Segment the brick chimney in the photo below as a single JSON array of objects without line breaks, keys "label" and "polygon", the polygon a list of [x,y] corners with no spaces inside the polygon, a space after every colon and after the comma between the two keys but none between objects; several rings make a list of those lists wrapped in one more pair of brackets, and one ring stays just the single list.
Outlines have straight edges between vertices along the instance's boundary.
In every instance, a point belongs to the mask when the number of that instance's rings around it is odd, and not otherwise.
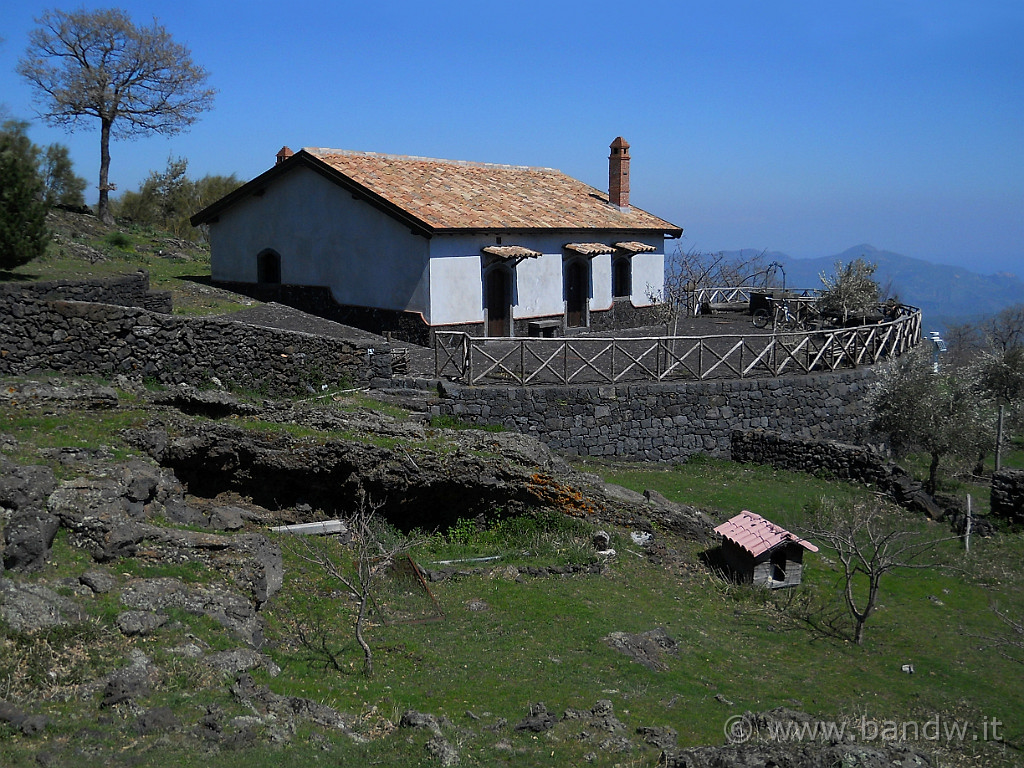
[{"label": "brick chimney", "polygon": [[279,151],[276,156],[276,164],[280,164],[293,155],[294,153],[289,147],[283,146]]},{"label": "brick chimney", "polygon": [[629,181],[630,165],[629,144],[620,136],[613,141],[610,146],[611,153],[609,157],[609,201],[620,208],[629,208],[630,186]]}]

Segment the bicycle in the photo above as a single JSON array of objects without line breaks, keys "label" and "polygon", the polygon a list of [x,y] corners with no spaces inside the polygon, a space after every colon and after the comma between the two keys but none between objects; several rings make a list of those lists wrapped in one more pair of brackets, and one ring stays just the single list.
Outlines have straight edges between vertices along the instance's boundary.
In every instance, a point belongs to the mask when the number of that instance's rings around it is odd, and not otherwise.
[{"label": "bicycle", "polygon": [[762,328],[766,326],[771,318],[773,330],[780,329],[787,331],[795,331],[803,328],[803,322],[798,315],[791,312],[788,301],[782,301],[774,303],[774,313],[767,308],[759,308],[753,312],[752,322],[755,327]]}]

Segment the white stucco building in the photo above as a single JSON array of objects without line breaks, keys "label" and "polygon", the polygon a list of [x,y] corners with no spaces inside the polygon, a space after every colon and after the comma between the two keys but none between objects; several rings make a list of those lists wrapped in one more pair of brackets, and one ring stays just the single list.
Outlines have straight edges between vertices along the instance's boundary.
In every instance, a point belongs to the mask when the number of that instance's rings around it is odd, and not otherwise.
[{"label": "white stucco building", "polygon": [[629,205],[629,146],[620,136],[611,145],[608,194],[553,169],[465,162],[316,148],[280,151],[277,165],[192,217],[193,224],[209,224],[213,280],[224,283],[248,284],[287,303],[299,303],[319,292],[321,309],[325,290],[336,307],[330,314],[346,322],[420,341],[435,329],[460,329],[479,335],[500,336],[567,332],[574,328],[643,324],[644,311],[663,288],[665,239],[679,237],[683,229]]}]

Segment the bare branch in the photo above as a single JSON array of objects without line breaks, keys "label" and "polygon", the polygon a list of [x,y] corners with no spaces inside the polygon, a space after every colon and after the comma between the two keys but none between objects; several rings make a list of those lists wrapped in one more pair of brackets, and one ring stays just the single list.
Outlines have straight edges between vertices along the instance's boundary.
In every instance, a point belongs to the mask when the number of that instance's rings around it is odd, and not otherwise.
[{"label": "bare branch", "polygon": [[[362,495],[358,508],[348,520],[351,541],[348,549],[335,540],[326,541],[312,537],[298,536],[288,547],[305,562],[321,568],[326,575],[343,586],[356,606],[357,615],[354,624],[355,638],[364,655],[364,674],[371,676],[374,670],[373,651],[364,633],[370,605],[381,581],[398,556],[412,548],[417,542],[407,536],[394,533],[386,524],[379,513],[386,503],[373,501]],[[328,647],[322,630],[307,628],[305,640],[300,634],[298,639],[309,649],[322,653],[330,665],[340,669],[338,662]]]},{"label": "bare branch", "polygon": [[[899,525],[899,517],[895,510],[862,502],[842,507],[833,500],[822,498],[813,524],[806,532],[807,537],[823,542],[835,551],[843,567],[843,599],[855,622],[854,643],[862,644],[865,625],[876,609],[882,577],[896,569],[934,567],[931,562],[919,562],[921,558],[942,542],[956,537],[933,537]],[[867,579],[867,591],[858,596],[857,575]]]},{"label": "bare branch", "polygon": [[694,314],[700,309],[694,305],[694,293],[702,289],[745,286],[756,287],[765,285],[770,281],[772,273],[764,251],[747,256],[743,251],[738,257],[730,257],[723,253],[712,254],[693,250],[685,252],[678,248],[673,256],[667,260],[664,285],[659,287],[649,286],[648,295],[659,314],[659,321],[665,324],[670,335],[675,335],[678,321],[682,316]]}]

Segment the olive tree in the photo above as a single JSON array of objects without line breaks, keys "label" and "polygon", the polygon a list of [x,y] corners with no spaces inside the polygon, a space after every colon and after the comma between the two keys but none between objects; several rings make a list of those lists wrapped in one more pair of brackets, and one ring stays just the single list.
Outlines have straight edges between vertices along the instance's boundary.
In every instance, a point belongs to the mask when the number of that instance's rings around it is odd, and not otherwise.
[{"label": "olive tree", "polygon": [[207,175],[195,181],[187,175],[188,159],[169,157],[164,172],[152,171],[137,191],[125,191],[114,204],[113,210],[117,218],[128,220],[133,223],[153,227],[170,233],[179,238],[200,241],[205,239],[207,227],[194,228],[189,220],[192,214],[224,196],[243,184],[234,176]]},{"label": "olive tree", "polygon": [[115,187],[109,181],[110,139],[128,139],[152,133],[170,135],[183,131],[211,106],[215,91],[206,87],[208,72],[193,62],[189,48],[174,41],[166,29],[154,20],[150,27],[137,26],[123,9],[73,11],[49,10],[36,19],[38,27],[30,33],[28,49],[18,64],[18,72],[33,86],[40,116],[49,123],[72,130],[88,120],[97,120],[100,128],[99,217],[107,223],[113,221],[109,209],[109,191]]},{"label": "olive tree", "polygon": [[873,414],[870,425],[873,430],[887,436],[891,448],[898,457],[917,451],[925,451],[930,457],[929,475],[926,487],[929,493],[935,493],[939,467],[943,458],[950,455],[974,459],[984,447],[991,443],[991,414],[982,391],[971,378],[954,372],[935,373],[929,351],[923,344],[900,358],[883,371],[871,399]]}]

